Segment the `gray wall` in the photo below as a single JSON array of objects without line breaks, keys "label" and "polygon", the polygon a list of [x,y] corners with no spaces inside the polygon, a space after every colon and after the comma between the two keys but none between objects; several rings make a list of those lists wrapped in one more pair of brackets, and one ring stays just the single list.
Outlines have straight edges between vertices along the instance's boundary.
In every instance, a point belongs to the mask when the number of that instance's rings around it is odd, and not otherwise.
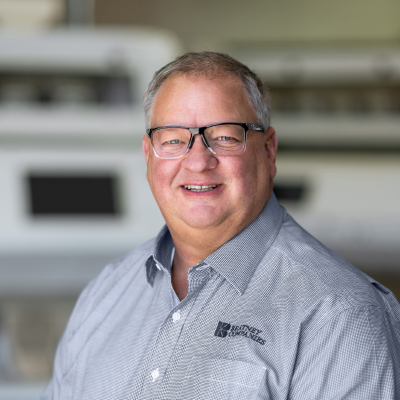
[{"label": "gray wall", "polygon": [[96,24],[134,24],[149,25],[169,29],[178,34],[188,50],[220,50],[241,43],[312,41],[336,42],[353,41],[357,42],[396,41],[400,40],[400,1],[395,0],[246,0],[108,0],[96,0]]}]

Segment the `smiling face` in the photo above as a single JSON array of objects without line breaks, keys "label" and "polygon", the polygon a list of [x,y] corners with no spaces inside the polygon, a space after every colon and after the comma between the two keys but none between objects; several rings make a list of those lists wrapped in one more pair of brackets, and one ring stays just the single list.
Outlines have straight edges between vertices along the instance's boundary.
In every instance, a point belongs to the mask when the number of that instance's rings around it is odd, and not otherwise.
[{"label": "smiling face", "polygon": [[[157,158],[153,151],[150,140],[147,135],[143,139],[143,150],[147,164],[147,178],[154,196],[171,232],[194,230],[201,230],[205,234],[209,228],[214,232],[233,237],[253,221],[260,213],[271,195],[272,187],[272,179],[275,175],[276,135],[271,127],[267,132],[263,133],[249,130],[245,153],[233,156],[221,156],[213,154],[202,142],[200,135],[196,135],[193,146],[186,155],[178,159],[167,160]],[[243,85],[237,77],[228,74],[211,79],[203,75],[172,75],[159,88],[153,106],[150,127],[174,125],[189,127],[200,127],[223,122],[239,122],[244,123],[257,122],[256,114]]]}]

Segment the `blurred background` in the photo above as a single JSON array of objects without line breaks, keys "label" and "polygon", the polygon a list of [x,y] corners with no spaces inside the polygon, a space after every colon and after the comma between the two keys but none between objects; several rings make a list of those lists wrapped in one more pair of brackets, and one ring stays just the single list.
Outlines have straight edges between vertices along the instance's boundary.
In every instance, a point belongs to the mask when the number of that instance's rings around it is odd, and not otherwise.
[{"label": "blurred background", "polygon": [[110,261],[157,234],[163,221],[145,181],[145,164],[141,154],[141,139],[144,133],[141,99],[147,85],[155,71],[184,51],[212,50],[226,52],[247,64],[259,74],[270,89],[272,100],[272,123],[279,137],[278,168],[275,189],[278,199],[300,223],[320,240],[388,287],[400,298],[400,5],[397,0],[280,0],[202,0],[0,0],[0,400],[37,399],[50,376],[55,349],[77,297],[86,284]]}]

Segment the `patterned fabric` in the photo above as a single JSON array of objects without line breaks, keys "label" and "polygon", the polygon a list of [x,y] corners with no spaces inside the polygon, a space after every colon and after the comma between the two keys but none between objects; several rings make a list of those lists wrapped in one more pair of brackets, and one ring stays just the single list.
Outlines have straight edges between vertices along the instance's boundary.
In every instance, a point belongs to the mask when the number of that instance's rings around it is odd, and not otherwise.
[{"label": "patterned fabric", "polygon": [[352,266],[336,253],[326,248],[297,224],[278,204],[274,194],[261,214],[252,224],[200,263],[192,267],[188,272],[189,290],[187,297],[180,302],[172,289],[170,275],[173,244],[169,231],[165,226],[156,239],[147,243],[106,267],[99,277],[90,283],[80,297],[57,350],[53,376],[41,400],[61,400],[181,399],[188,400],[207,399],[232,400],[236,399],[351,400],[400,400],[400,306],[390,291]]}]

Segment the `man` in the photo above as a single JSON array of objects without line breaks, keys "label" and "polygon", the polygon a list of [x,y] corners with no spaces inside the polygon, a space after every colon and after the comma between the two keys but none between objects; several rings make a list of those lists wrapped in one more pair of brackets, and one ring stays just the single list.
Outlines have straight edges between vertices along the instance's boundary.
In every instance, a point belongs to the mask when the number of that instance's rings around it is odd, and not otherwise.
[{"label": "man", "polygon": [[85,290],[79,299],[57,351],[53,378],[41,399],[186,399],[336,399],[400,399],[400,306],[390,291],[353,267],[304,231],[278,204],[272,191],[277,147],[276,132],[269,125],[268,92],[257,76],[245,66],[225,55],[206,52],[185,54],[159,71],[151,83],[145,96],[145,108],[148,130],[143,140],[143,150],[147,165],[147,179],[166,222],[158,237],[111,264]]}]

